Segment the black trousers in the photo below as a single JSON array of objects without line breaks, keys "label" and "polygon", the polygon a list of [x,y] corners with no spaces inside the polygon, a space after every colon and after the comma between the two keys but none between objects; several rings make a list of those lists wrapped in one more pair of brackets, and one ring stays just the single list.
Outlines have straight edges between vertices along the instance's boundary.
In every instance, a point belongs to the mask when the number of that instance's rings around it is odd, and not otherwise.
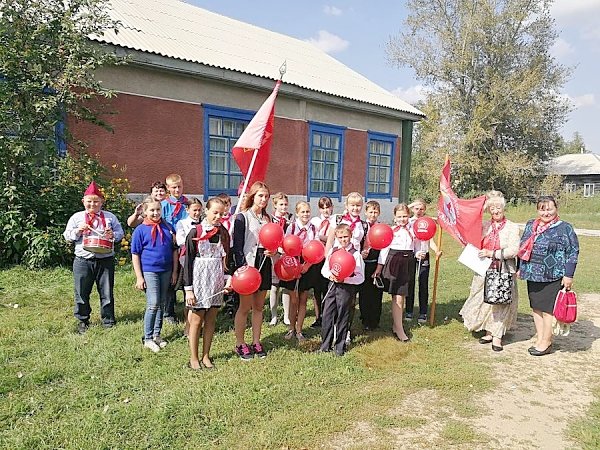
[{"label": "black trousers", "polygon": [[382,305],[383,289],[378,288],[374,285],[372,276],[377,267],[377,261],[373,262],[365,262],[365,281],[360,285],[358,297],[361,320],[364,327],[375,328],[379,325],[382,309]]},{"label": "black trousers", "polygon": [[429,254],[425,259],[421,261],[420,270],[419,268],[418,259],[416,262],[416,267],[419,272],[416,277],[409,283],[409,289],[408,294],[406,297],[406,302],[405,307],[406,313],[413,314],[415,295],[415,279],[418,277],[419,315],[426,315],[428,311],[428,302],[429,292],[428,288],[430,268]]},{"label": "black trousers", "polygon": [[357,286],[348,284],[330,282],[327,294],[323,302],[322,323],[321,334],[322,338],[321,351],[329,351],[333,348],[336,354],[342,356],[345,351],[345,341],[347,332],[349,328],[349,324],[350,308],[356,293]]}]

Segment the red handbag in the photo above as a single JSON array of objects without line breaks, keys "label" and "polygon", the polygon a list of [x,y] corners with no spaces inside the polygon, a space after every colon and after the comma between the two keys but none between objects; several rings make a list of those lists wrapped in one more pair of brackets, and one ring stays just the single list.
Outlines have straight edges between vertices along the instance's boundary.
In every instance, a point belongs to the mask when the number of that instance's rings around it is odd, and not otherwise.
[{"label": "red handbag", "polygon": [[576,321],[577,315],[577,301],[575,292],[563,289],[558,292],[554,307],[554,315],[557,320],[564,323],[572,323]]}]

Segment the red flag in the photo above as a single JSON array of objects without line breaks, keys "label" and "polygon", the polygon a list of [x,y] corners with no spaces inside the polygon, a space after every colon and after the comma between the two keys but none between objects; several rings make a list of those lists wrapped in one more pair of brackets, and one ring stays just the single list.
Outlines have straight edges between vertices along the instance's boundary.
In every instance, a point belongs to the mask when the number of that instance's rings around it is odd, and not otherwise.
[{"label": "red flag", "polygon": [[[274,118],[274,108],[275,100],[282,80],[278,80],[273,91],[257,112],[241,135],[232,149],[232,153],[234,158],[241,170],[244,177],[249,177],[248,186],[250,186],[256,181],[264,181],[269,160],[270,154],[270,148],[272,141]],[[253,168],[250,167],[253,155],[255,150],[257,150],[257,154]]]},{"label": "red flag", "polygon": [[459,199],[453,191],[450,182],[450,161],[447,157],[440,179],[440,197],[438,203],[438,220],[440,225],[452,236],[463,245],[470,243],[478,248],[481,248],[482,236],[482,224],[483,210],[486,199],[485,195],[470,200]]}]

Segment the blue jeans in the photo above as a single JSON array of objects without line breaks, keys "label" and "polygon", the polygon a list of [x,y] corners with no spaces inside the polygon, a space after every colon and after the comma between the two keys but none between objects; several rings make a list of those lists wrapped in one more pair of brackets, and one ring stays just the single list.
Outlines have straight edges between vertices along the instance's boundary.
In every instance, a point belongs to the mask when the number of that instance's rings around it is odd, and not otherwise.
[{"label": "blue jeans", "polygon": [[100,312],[103,324],[112,325],[115,323],[114,302],[113,290],[114,284],[114,256],[104,258],[97,258],[87,259],[80,257],[75,257],[73,264],[74,290],[75,303],[74,310],[74,316],[79,320],[88,324],[91,315],[90,296],[95,282],[100,299]]},{"label": "blue jeans", "polygon": [[146,292],[147,304],[144,319],[144,340],[148,340],[153,338],[159,336],[162,328],[163,316],[164,309],[171,277],[171,270],[164,272],[143,272],[144,279],[146,283]]}]

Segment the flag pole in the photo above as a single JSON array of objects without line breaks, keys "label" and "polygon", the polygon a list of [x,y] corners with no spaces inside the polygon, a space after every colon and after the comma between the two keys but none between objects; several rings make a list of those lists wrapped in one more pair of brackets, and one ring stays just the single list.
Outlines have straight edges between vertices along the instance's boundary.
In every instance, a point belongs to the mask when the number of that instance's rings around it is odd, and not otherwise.
[{"label": "flag pole", "polygon": [[438,279],[439,273],[439,268],[441,256],[442,246],[442,228],[440,225],[437,243],[438,250],[436,254],[436,265],[434,271],[434,278],[432,298],[430,312],[429,324],[432,328],[434,326],[435,318],[435,314],[437,294]]},{"label": "flag pole", "polygon": [[[237,216],[240,211],[241,205],[241,200],[247,190],[248,185],[255,163],[258,153],[259,148],[255,148],[252,157],[251,161],[249,165],[247,174],[244,180],[244,183],[241,191],[238,196],[238,202],[233,216]],[[287,60],[284,60],[283,64],[279,68],[280,77],[278,82],[281,82],[283,77],[287,70]]]},{"label": "flag pole", "polygon": [[[434,272],[434,280],[432,298],[430,313],[429,324],[433,328],[435,321],[435,314],[437,295],[437,291],[439,272],[439,268],[442,249],[442,226],[438,223],[439,228],[439,232],[437,242],[436,264]],[[449,160],[449,154],[447,153],[445,157],[445,165]],[[440,196],[441,194],[441,186],[440,188]]]}]

